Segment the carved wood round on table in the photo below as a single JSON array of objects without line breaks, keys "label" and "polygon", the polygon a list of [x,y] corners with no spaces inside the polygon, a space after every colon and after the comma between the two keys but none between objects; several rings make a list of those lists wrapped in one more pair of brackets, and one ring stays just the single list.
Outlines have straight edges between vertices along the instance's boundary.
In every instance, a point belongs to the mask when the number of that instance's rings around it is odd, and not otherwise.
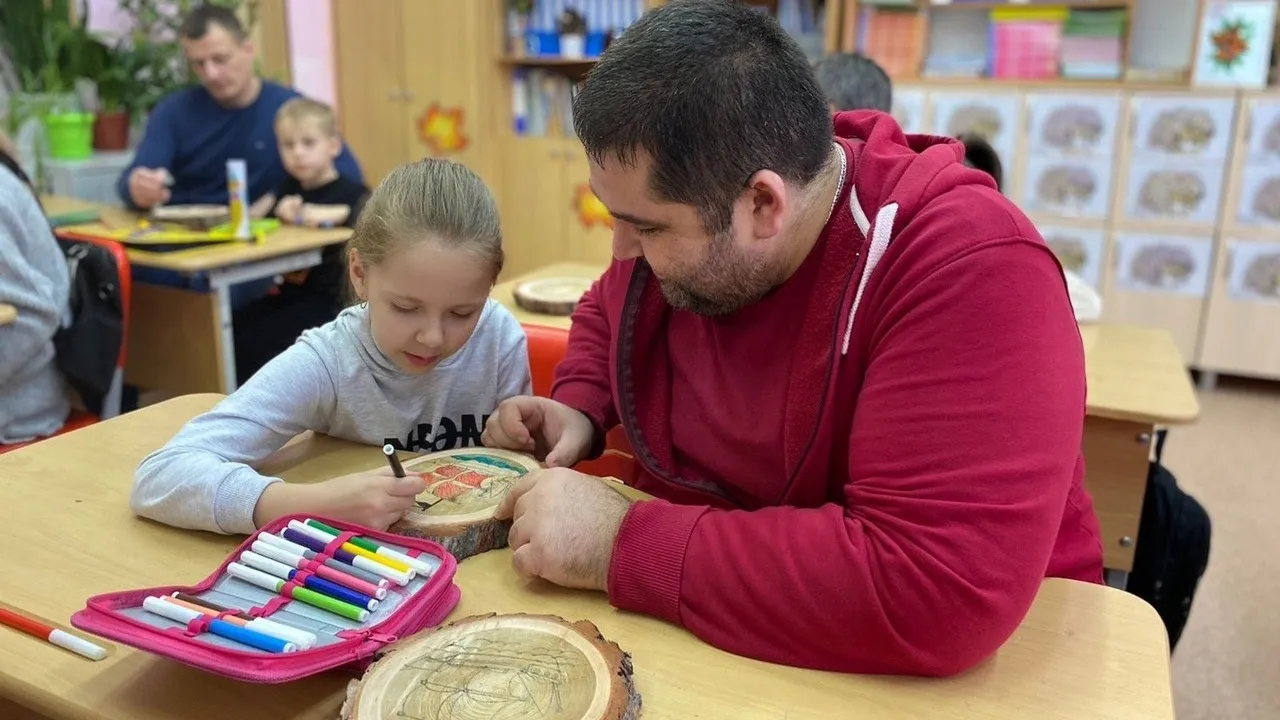
[{"label": "carved wood round on table", "polygon": [[552,615],[504,614],[465,617],[449,625],[402,640],[351,684],[341,713],[344,720],[632,720],[639,717],[642,702],[633,684],[631,657],[615,644],[603,638],[596,627],[586,620],[572,623]]},{"label": "carved wood round on table", "polygon": [[503,496],[522,476],[541,467],[535,458],[525,454],[490,448],[464,448],[425,455],[403,463],[406,473],[421,473],[428,482],[427,491],[418,497],[418,505],[390,528],[391,532],[406,536],[430,539],[442,544],[459,562],[475,554],[506,546],[509,521],[497,522],[492,515]]},{"label": "carved wood round on table", "polygon": [[164,205],[153,208],[148,215],[152,221],[178,224],[201,230],[211,228],[217,225],[228,222],[230,218],[229,210],[226,205],[210,204],[187,204],[185,205]]},{"label": "carved wood round on table", "polygon": [[586,278],[570,277],[551,277],[530,280],[517,285],[513,291],[514,301],[522,308],[530,312],[550,315],[565,316],[571,315],[581,298],[590,287],[592,281]]}]

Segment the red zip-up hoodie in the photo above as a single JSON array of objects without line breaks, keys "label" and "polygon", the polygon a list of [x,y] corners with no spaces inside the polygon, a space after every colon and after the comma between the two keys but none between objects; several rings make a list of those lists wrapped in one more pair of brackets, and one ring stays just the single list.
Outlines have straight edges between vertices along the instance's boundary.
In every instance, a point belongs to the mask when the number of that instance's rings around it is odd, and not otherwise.
[{"label": "red zip-up hoodie", "polygon": [[[673,414],[713,412],[671,392],[670,308],[644,259],[615,261],[582,300],[574,316],[567,355],[557,370],[552,397],[587,414],[602,432],[622,423],[641,467],[635,486],[659,498],[630,508],[613,548],[608,591],[613,605],[677,622],[716,647],[746,656],[791,665],[847,672],[946,675],[963,671],[992,654],[1016,630],[1046,575],[1101,582],[1102,548],[1092,501],[1083,486],[1082,429],[1086,406],[1083,350],[1060,266],[1027,218],[998,193],[986,174],[962,166],[963,146],[950,139],[904,134],[888,115],[862,111],[836,115],[836,140],[847,155],[847,178],[815,251],[823,254],[811,286],[792,310],[800,330],[787,368],[763,367],[742,392],[766,384],[785,383],[782,435],[766,465],[786,469],[762,491],[759,478],[721,477],[713,480],[681,478],[669,428]],[[738,453],[729,445],[702,452]],[[720,371],[708,359],[705,377]]]}]

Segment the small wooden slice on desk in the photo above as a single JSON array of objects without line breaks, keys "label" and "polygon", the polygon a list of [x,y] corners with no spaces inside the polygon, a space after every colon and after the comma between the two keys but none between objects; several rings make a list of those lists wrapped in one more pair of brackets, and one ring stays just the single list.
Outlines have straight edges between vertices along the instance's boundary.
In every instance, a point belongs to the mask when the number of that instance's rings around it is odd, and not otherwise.
[{"label": "small wooden slice on desk", "polygon": [[428,482],[426,491],[418,496],[417,508],[406,513],[404,517],[390,528],[391,532],[406,536],[430,539],[440,543],[460,562],[473,555],[506,546],[509,523],[496,521],[493,515],[502,498],[520,477],[542,466],[530,455],[489,448],[466,448],[429,454],[403,463],[406,474],[418,473]]},{"label": "small wooden slice on desk", "polygon": [[514,300],[521,308],[534,313],[561,316],[571,315],[582,297],[591,286],[592,280],[575,277],[550,277],[531,280],[521,283],[514,288],[513,293]]},{"label": "small wooden slice on desk", "polygon": [[230,217],[229,209],[226,205],[208,204],[188,204],[184,205],[163,205],[153,208],[148,215],[152,221],[177,224],[196,229],[204,230],[228,222]]},{"label": "small wooden slice on desk", "polygon": [[603,636],[590,621],[569,622],[556,616],[523,614],[489,615],[466,617],[436,630],[414,635],[392,646],[389,652],[370,666],[362,678],[351,683],[341,714],[342,720],[386,720],[412,718],[419,720],[633,720],[640,715],[641,699],[634,686],[631,657]]}]

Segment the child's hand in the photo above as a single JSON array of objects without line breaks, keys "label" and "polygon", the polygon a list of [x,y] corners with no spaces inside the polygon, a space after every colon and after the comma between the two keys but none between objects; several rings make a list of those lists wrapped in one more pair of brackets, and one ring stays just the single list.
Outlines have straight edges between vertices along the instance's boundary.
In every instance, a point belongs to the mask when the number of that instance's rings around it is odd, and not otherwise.
[{"label": "child's hand", "polygon": [[259,498],[254,514],[255,524],[259,527],[280,516],[299,513],[313,513],[358,524],[383,531],[403,516],[404,512],[414,507],[415,497],[426,489],[426,483],[419,474],[411,474],[404,478],[396,478],[389,467],[337,477],[318,484],[273,483],[267,487]]},{"label": "child's hand", "polygon": [[291,195],[285,197],[280,200],[276,207],[275,214],[277,218],[286,223],[293,224],[300,224],[303,202],[301,196],[297,195]]},{"label": "child's hand", "polygon": [[310,228],[331,227],[339,225],[345,221],[350,211],[348,207],[339,205],[317,205],[308,203],[303,205],[300,211],[301,224]]}]

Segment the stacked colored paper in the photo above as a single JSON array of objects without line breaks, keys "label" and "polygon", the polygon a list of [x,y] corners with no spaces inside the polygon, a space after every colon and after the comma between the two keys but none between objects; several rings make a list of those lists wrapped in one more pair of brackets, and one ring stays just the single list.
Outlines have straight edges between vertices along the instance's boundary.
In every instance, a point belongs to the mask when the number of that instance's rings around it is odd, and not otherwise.
[{"label": "stacked colored paper", "polygon": [[1062,75],[1066,78],[1085,79],[1117,79],[1121,77],[1123,60],[1123,38],[1127,17],[1127,10],[1072,10],[1065,25],[1061,48]]},{"label": "stacked colored paper", "polygon": [[873,5],[863,5],[859,25],[858,46],[861,52],[878,63],[891,77],[900,78],[916,77],[919,73],[922,53],[923,19],[914,7],[902,8],[895,5],[880,7]]},{"label": "stacked colored paper", "polygon": [[1060,52],[1063,36],[1063,28],[1069,12],[1062,8],[1024,8],[995,9],[991,13],[990,38],[991,51],[990,62],[990,76],[1000,78],[1047,79],[1058,77]]}]

